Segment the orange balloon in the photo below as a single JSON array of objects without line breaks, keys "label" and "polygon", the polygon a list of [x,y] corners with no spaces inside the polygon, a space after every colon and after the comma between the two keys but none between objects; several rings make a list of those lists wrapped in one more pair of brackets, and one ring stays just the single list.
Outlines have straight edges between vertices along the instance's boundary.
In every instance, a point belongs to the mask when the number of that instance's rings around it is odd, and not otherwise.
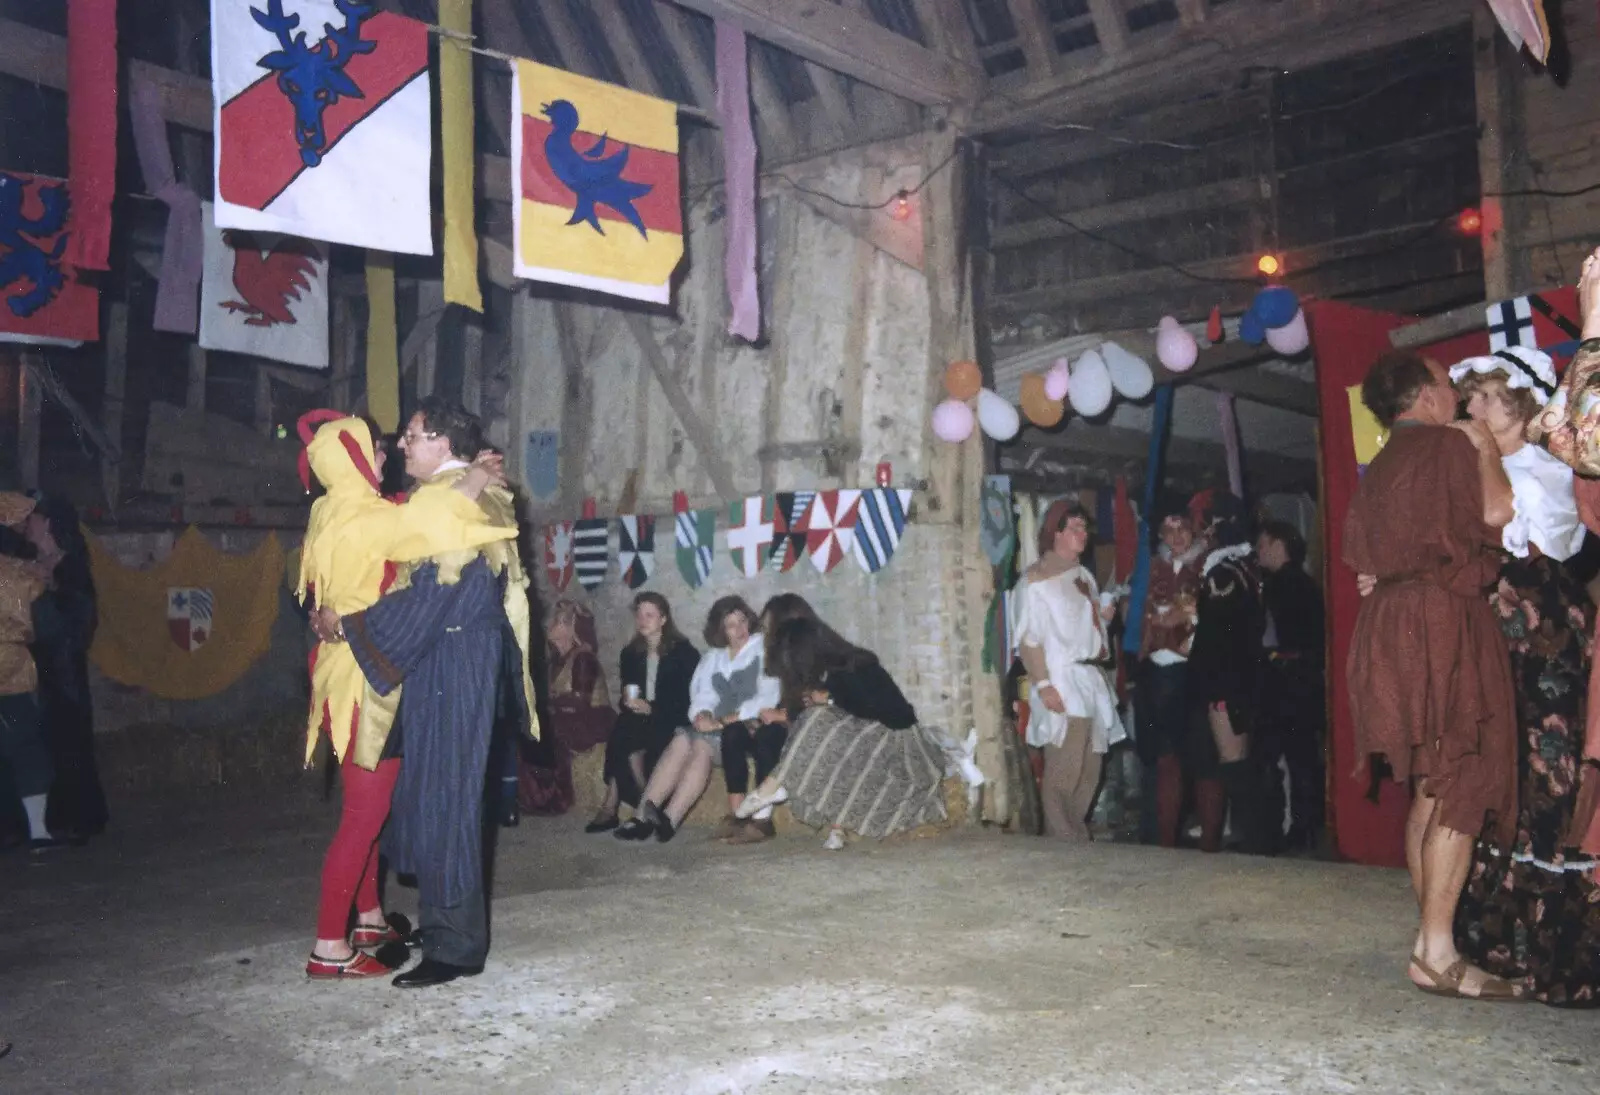
[{"label": "orange balloon", "polygon": [[1063,402],[1049,399],[1046,393],[1044,376],[1037,374],[1027,374],[1022,379],[1021,385],[1020,404],[1023,413],[1034,425],[1044,428],[1050,428],[1061,422],[1065,412]]},{"label": "orange balloon", "polygon": [[982,374],[976,363],[969,360],[955,362],[948,366],[944,378],[944,382],[947,392],[952,399],[964,401],[974,398],[982,386]]}]

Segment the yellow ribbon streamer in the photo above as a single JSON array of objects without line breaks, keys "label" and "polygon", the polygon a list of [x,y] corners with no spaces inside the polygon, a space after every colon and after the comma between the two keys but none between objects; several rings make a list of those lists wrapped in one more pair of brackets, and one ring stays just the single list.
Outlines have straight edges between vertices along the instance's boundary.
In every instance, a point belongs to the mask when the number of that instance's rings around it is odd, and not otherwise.
[{"label": "yellow ribbon streamer", "polygon": [[399,429],[400,402],[399,391],[400,387],[394,265],[392,255],[368,250],[367,254],[366,281],[369,307],[368,314],[366,373],[368,412],[386,433]]},{"label": "yellow ribbon streamer", "polygon": [[[444,191],[444,291],[446,303],[459,304],[481,313],[484,309],[478,278],[478,244],[474,220],[474,110],[471,56],[467,41],[441,35],[439,43],[440,67],[440,120]],[[442,29],[470,36],[472,29],[472,0],[439,0],[439,22]]]}]

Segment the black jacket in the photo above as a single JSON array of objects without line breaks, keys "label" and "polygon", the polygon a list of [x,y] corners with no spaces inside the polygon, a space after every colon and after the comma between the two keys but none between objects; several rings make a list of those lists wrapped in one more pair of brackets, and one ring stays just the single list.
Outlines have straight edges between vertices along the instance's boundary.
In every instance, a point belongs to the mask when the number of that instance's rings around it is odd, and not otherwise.
[{"label": "black jacket", "polygon": [[[651,703],[651,721],[660,730],[670,732],[689,724],[690,685],[700,658],[700,652],[686,640],[680,640],[662,655],[658,665],[655,686],[655,698]],[[620,683],[625,690],[628,685],[637,685],[641,697],[646,696],[647,652],[642,648],[630,644],[623,647],[620,656]],[[625,713],[628,709],[622,705],[623,696],[618,695],[619,706]]]},{"label": "black jacket", "polygon": [[827,674],[825,685],[834,706],[853,716],[877,722],[892,730],[905,730],[917,723],[916,713],[888,672],[876,661],[856,669],[831,671]]}]

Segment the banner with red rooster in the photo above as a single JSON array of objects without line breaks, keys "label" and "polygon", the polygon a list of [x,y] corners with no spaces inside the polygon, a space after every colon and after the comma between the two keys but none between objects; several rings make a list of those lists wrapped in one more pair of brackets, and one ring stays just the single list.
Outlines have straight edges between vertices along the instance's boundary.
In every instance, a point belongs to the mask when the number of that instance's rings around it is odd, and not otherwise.
[{"label": "banner with red rooster", "polygon": [[225,227],[278,232],[390,252],[432,254],[430,209],[431,113],[427,25],[383,10],[372,0],[212,0],[212,75],[215,110],[216,219]]},{"label": "banner with red rooster", "polygon": [[199,333],[200,344],[207,349],[230,351],[323,370],[329,366],[329,298],[327,245],[273,233],[217,228],[208,205],[204,215],[206,225]]}]

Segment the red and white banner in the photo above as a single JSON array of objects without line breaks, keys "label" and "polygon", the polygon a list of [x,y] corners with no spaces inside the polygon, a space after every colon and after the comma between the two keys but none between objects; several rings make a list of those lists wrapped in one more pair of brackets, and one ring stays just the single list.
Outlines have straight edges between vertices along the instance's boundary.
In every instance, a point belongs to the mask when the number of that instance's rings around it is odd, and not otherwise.
[{"label": "red and white banner", "polygon": [[549,584],[558,592],[566,591],[574,576],[575,568],[573,534],[574,530],[573,523],[569,521],[552,524],[546,527],[544,535],[544,563]]},{"label": "red and white banner", "polygon": [[0,342],[71,345],[98,339],[98,291],[79,281],[65,259],[73,226],[68,188],[63,180],[17,172],[0,172]]},{"label": "red and white banner", "polygon": [[216,224],[221,227],[276,232],[391,252],[432,254],[430,203],[431,119],[428,30],[423,23],[379,10],[370,0],[237,0],[212,0],[212,65],[215,111]]},{"label": "red and white banner", "polygon": [[806,535],[806,549],[815,568],[821,573],[830,573],[854,547],[859,504],[862,491],[857,489],[844,489],[818,492],[807,509],[803,519]]},{"label": "red and white banner", "polygon": [[199,340],[204,348],[242,353],[310,368],[327,369],[329,362],[328,245],[284,235],[218,228],[206,215]]}]

